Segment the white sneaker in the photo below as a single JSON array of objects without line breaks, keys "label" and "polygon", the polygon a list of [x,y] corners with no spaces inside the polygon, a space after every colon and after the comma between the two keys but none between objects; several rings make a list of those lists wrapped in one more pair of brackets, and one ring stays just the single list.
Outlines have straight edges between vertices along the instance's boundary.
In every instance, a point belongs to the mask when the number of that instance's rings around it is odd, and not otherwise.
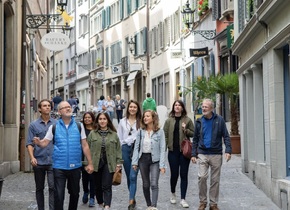
[{"label": "white sneaker", "polygon": [[189,208],[189,206],[187,202],[183,199],[180,201],[180,205],[184,208]]},{"label": "white sneaker", "polygon": [[175,204],[176,202],[176,197],[175,193],[172,193],[172,195],[170,199],[171,204]]}]

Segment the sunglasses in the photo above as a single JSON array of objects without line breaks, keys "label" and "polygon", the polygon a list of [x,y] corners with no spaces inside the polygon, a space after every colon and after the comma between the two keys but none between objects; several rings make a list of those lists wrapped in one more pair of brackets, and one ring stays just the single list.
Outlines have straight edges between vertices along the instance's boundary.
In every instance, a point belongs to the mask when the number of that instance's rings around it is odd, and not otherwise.
[{"label": "sunglasses", "polygon": [[129,136],[132,135],[133,128],[131,126],[129,133],[128,134]]}]

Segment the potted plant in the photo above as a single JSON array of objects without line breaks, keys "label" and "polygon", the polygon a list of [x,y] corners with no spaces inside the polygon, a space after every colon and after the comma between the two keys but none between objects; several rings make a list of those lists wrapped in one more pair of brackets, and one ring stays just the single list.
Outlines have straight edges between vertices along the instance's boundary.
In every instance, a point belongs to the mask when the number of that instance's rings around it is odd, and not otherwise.
[{"label": "potted plant", "polygon": [[102,61],[100,58],[97,58],[96,61],[96,65],[99,66],[101,65]]},{"label": "potted plant", "polygon": [[208,5],[209,7],[208,2],[208,0],[199,0],[198,3],[198,15],[201,16],[204,14],[205,14],[205,12],[209,9]]},{"label": "potted plant", "polygon": [[232,147],[232,151],[234,154],[238,154],[241,152],[240,141],[239,129],[238,122],[239,117],[238,106],[239,84],[238,75],[235,73],[228,73],[230,74],[218,75],[211,81],[211,83],[213,91],[219,94],[223,94],[227,97],[230,107],[230,117],[231,127],[230,131]]},{"label": "potted plant", "polygon": [[215,93],[212,87],[212,81],[214,77],[214,76],[207,77],[201,76],[199,76],[195,78],[190,87],[184,87],[184,92],[186,96],[189,93],[193,94],[192,95],[192,103],[194,104],[195,108],[195,117],[200,117],[201,115],[201,109],[200,109],[202,101],[205,98],[210,98],[214,100],[215,102]]},{"label": "potted plant", "polygon": [[230,111],[231,127],[230,132],[232,148],[232,152],[235,154],[239,154],[241,151],[239,130],[238,123],[239,116],[238,107],[239,83],[237,73],[230,73],[230,74],[211,76],[207,78],[205,77],[197,77],[196,80],[192,83],[190,87],[185,88],[185,94],[192,93],[192,99],[196,106],[195,111],[198,110],[200,104],[204,98],[212,98],[215,102],[215,94],[224,94],[229,101],[230,107]]}]

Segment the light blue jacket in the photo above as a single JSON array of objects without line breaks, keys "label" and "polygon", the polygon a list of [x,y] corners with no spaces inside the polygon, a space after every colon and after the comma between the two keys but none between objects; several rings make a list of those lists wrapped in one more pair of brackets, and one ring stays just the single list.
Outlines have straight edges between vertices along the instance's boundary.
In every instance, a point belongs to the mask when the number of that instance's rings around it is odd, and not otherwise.
[{"label": "light blue jacket", "polygon": [[[158,162],[159,162],[159,168],[165,168],[165,147],[166,149],[165,137],[163,129],[159,129],[158,131],[153,133],[151,136],[151,154],[153,163]],[[132,166],[134,165],[138,165],[139,158],[140,158],[142,154],[143,142],[144,136],[146,131],[142,129],[141,132],[138,130],[135,143],[133,156],[132,159]]]}]

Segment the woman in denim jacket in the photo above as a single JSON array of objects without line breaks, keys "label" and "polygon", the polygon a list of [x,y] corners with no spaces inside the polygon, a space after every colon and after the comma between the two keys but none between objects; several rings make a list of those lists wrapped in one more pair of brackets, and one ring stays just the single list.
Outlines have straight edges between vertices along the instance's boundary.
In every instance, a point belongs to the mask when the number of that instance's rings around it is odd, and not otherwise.
[{"label": "woman in denim jacket", "polygon": [[[135,171],[139,167],[143,183],[143,193],[148,207],[147,210],[157,210],[157,204],[159,188],[158,184],[160,172],[163,174],[165,173],[165,136],[163,130],[159,128],[159,120],[156,111],[148,110],[143,113],[141,124],[141,131],[137,133],[137,136],[132,159],[132,166]],[[152,193],[152,200],[150,194],[150,186]]]}]

